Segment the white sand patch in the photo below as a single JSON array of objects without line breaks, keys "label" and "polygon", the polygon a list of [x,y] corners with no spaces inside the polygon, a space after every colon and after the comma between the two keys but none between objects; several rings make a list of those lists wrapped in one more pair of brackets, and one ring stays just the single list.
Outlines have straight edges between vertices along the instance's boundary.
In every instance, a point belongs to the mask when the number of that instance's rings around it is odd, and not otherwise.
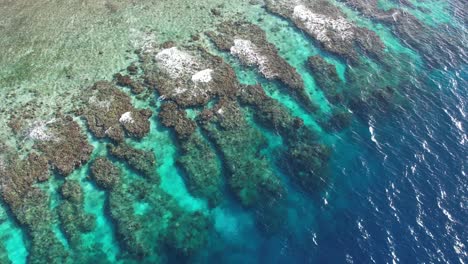
[{"label": "white sand patch", "polygon": [[0,159],[0,171],[5,171],[6,169],[6,165],[5,161],[1,158]]},{"label": "white sand patch", "polygon": [[32,128],[28,131],[27,136],[29,138],[33,140],[42,141],[50,141],[55,139],[54,135],[48,131],[47,125],[52,123],[55,122],[55,118],[51,120],[46,122],[44,121],[38,121],[34,122]]},{"label": "white sand patch", "polygon": [[187,91],[187,89],[185,88],[178,87],[174,90],[173,95],[178,95],[183,93]]},{"label": "white sand patch", "polygon": [[260,72],[268,79],[276,77],[276,73],[272,72],[268,65],[268,58],[260,53],[258,47],[249,40],[241,39],[234,39],[234,45],[230,49],[230,53],[235,56],[239,58],[243,64],[250,66],[257,66]]},{"label": "white sand patch", "polygon": [[132,116],[131,112],[127,112],[123,114],[122,114],[119,120],[120,123],[122,124],[126,124],[130,123],[131,124],[135,122]]},{"label": "white sand patch", "polygon": [[193,74],[197,66],[197,62],[195,58],[191,55],[184,51],[178,50],[176,46],[172,48],[165,49],[156,54],[155,59],[159,67],[160,67],[172,78],[178,78],[182,77],[187,74]]},{"label": "white sand patch", "polygon": [[111,105],[111,101],[109,100],[98,100],[96,96],[93,96],[88,99],[89,104],[102,109],[106,109],[106,111],[108,111]]},{"label": "white sand patch", "polygon": [[191,78],[194,83],[207,83],[211,81],[212,81],[212,76],[213,70],[211,69],[207,69],[200,71],[191,76],[193,77]]},{"label": "white sand patch", "polygon": [[309,33],[317,38],[318,41],[327,42],[331,41],[330,37],[326,34],[331,31],[340,36],[342,40],[350,40],[353,36],[353,25],[347,21],[343,17],[335,18],[330,17],[320,14],[315,13],[303,5],[298,5],[294,7],[293,15],[293,19],[294,18],[302,22]]},{"label": "white sand patch", "polygon": [[134,28],[130,28],[129,33],[129,40],[130,44],[133,48],[134,49],[140,49],[144,53],[152,53],[156,51],[157,44],[156,39],[156,37],[153,32],[145,32]]}]

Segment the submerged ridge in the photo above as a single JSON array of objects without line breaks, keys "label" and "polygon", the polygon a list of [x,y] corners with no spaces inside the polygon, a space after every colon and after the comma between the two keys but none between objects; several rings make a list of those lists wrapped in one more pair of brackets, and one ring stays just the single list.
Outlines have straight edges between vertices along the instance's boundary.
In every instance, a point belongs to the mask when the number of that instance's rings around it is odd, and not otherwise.
[{"label": "submerged ridge", "polygon": [[[294,263],[391,262],[466,262],[466,233],[464,229],[466,186],[465,168],[466,136],[466,29],[459,24],[461,4],[455,1],[439,6],[438,0],[393,2],[350,0],[279,0],[226,2],[217,0],[195,2],[151,0],[144,3],[121,1],[69,3],[76,11],[69,23],[78,25],[76,31],[61,23],[52,11],[64,16],[68,11],[52,1],[43,6],[20,2],[0,4],[0,14],[6,17],[0,28],[5,37],[0,48],[7,56],[0,74],[4,104],[0,105],[0,165],[0,263],[237,263],[290,262]],[[42,34],[30,33],[35,42],[25,41],[15,31],[26,33],[28,25]],[[66,59],[73,45],[77,58]],[[95,19],[84,14],[91,11]],[[51,47],[42,47],[41,40]]]}]

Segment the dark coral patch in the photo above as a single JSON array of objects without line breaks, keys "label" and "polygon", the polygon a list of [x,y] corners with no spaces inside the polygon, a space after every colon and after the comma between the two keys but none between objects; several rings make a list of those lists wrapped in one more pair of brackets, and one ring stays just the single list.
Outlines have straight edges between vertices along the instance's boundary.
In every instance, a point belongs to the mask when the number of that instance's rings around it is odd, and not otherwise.
[{"label": "dark coral patch", "polygon": [[109,154],[121,160],[126,162],[130,167],[134,169],[145,177],[154,180],[157,185],[160,180],[156,172],[156,159],[154,153],[150,151],[136,149],[124,143],[121,143],[117,145],[108,144]]},{"label": "dark coral patch", "polygon": [[92,164],[90,168],[90,179],[96,183],[99,187],[108,190],[112,189],[120,182],[120,170],[105,157],[100,157],[95,159]]},{"label": "dark coral patch", "polygon": [[325,1],[303,1],[295,2],[284,0],[276,1],[266,0],[266,8],[271,12],[281,16],[293,22],[299,28],[320,44],[323,48],[329,52],[343,57],[351,63],[359,62],[359,54],[357,50],[361,50],[372,57],[382,58],[385,46],[376,33],[365,28],[356,25],[347,19],[345,14],[336,6],[329,2]]},{"label": "dark coral patch", "polygon": [[243,65],[255,67],[261,75],[267,79],[279,81],[286,87],[287,92],[297,99],[309,110],[313,111],[317,108],[311,101],[305,90],[302,78],[298,73],[295,68],[290,65],[279,55],[276,47],[267,40],[266,34],[259,26],[246,22],[226,22],[220,24],[215,32],[209,32],[208,34],[213,41],[220,50],[229,52],[238,58]]},{"label": "dark coral patch", "polygon": [[98,138],[107,138],[120,142],[124,140],[125,135],[137,138],[143,138],[149,131],[150,124],[148,119],[152,115],[150,110],[139,110],[133,107],[129,96],[108,82],[102,81],[94,84],[83,97],[82,100],[85,105],[82,111],[84,117],[91,132]]},{"label": "dark coral patch", "polygon": [[81,127],[69,117],[59,117],[56,121],[47,123],[47,132],[51,137],[47,140],[41,140],[36,142],[34,147],[42,152],[54,169],[56,169],[61,175],[66,176],[73,172],[75,169],[88,161],[93,150],[93,147],[88,143],[87,138],[81,131]]}]

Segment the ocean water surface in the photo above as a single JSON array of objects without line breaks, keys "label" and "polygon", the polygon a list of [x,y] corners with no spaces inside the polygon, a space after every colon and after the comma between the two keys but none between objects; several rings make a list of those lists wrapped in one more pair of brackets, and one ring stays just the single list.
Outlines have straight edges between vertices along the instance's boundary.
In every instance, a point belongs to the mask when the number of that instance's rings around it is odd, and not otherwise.
[{"label": "ocean water surface", "polygon": [[[228,2],[219,0],[201,1],[68,1],[13,2],[0,0],[0,101],[0,263],[452,263],[468,263],[468,132],[467,3],[455,0],[364,1],[356,0],[281,0]],[[245,40],[242,53],[233,52],[240,40]],[[74,157],[89,145],[92,151],[79,158]],[[45,158],[45,179],[41,179],[41,158]],[[140,117],[140,109],[151,110],[152,116]],[[122,138],[112,136],[112,129],[122,131]],[[292,79],[299,80],[301,89],[287,82]],[[64,172],[62,165],[72,164],[70,172]],[[305,19],[297,12],[308,7]],[[131,78],[130,85],[115,74]],[[77,134],[66,129],[76,123]],[[92,84],[103,80],[107,83],[102,86]],[[313,65],[312,57],[321,62]]]}]

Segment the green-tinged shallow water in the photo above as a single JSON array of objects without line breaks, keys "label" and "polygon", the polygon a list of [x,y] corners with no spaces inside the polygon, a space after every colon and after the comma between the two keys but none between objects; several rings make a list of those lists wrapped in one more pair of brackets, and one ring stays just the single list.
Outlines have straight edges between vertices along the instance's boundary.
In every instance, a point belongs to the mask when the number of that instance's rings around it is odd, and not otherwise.
[{"label": "green-tinged shallow water", "polygon": [[[208,0],[199,1],[167,0],[32,1],[0,1],[0,163],[0,263],[402,263],[467,263],[466,201],[467,105],[466,4],[461,1],[380,1],[328,0],[317,5],[316,0],[236,1]],[[236,31],[241,24],[230,25],[229,35],[215,41],[223,22],[247,23],[249,29],[257,25],[266,37]],[[287,78],[297,78],[308,101],[316,109],[309,109],[296,88],[280,78],[285,71]],[[88,88],[101,80],[108,81],[106,91]],[[237,52],[240,35],[251,45]],[[73,157],[88,147],[93,151],[73,161]],[[63,135],[53,129],[65,131],[75,123],[76,130]],[[273,51],[253,43],[271,42]],[[132,79],[130,84],[120,80],[116,73]],[[142,130],[149,129],[140,136],[130,129]],[[43,144],[58,147],[50,153]],[[151,110],[151,117],[141,114],[143,109]],[[63,171],[67,164],[72,167],[70,174]],[[122,139],[111,133],[121,131]],[[398,17],[401,11],[408,19]]]}]

